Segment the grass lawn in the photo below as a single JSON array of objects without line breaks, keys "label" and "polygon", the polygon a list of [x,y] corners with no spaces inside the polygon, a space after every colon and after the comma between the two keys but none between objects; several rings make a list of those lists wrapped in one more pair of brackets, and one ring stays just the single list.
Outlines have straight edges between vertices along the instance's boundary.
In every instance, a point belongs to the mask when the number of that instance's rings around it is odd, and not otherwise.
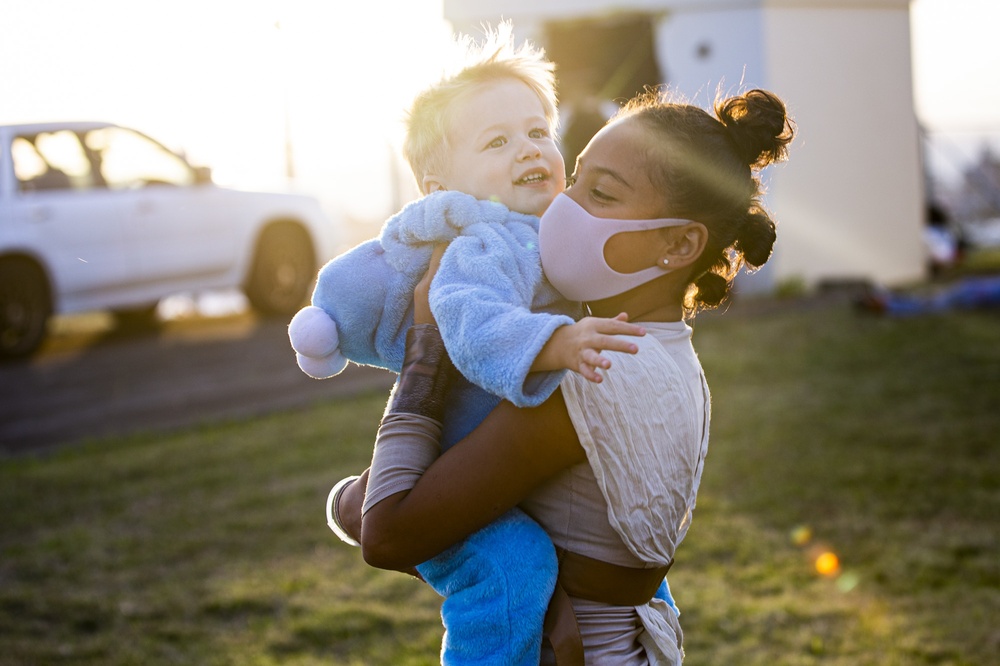
[{"label": "grass lawn", "polygon": [[[669,577],[682,611],[689,665],[904,664],[993,664],[1000,646],[1000,314],[984,312],[897,320],[858,315],[844,305],[703,317],[696,324],[696,342],[714,393],[713,440],[694,523]],[[323,503],[333,481],[365,467],[385,396],[380,394],[255,420],[169,434],[97,441],[44,457],[0,459],[0,664],[158,665],[163,664],[436,664],[441,631],[436,594],[405,575],[369,570],[356,550],[338,543],[325,526]]]}]

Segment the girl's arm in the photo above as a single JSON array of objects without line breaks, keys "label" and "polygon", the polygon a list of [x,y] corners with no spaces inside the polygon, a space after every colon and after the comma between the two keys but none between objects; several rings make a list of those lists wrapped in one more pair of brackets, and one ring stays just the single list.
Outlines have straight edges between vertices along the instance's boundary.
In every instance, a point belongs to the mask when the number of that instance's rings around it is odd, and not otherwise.
[{"label": "girl's arm", "polygon": [[432,463],[412,488],[389,496],[369,508],[363,516],[360,539],[365,559],[371,565],[384,569],[404,570],[427,560],[496,519],[523,499],[536,487],[560,471],[586,459],[559,391],[537,408],[517,408],[505,402],[496,408],[475,431]]},{"label": "girl's arm", "polygon": [[[365,559],[372,565],[388,569],[409,570],[486,525],[522,500],[531,490],[557,472],[586,459],[559,391],[537,408],[519,409],[504,401],[473,432],[442,456],[437,457],[436,424],[442,406],[433,394],[442,395],[440,379],[448,377],[438,364],[427,361],[439,355],[439,340],[425,338],[414,330],[416,334],[379,433],[372,469],[347,487],[340,496],[337,511],[347,532],[362,543]],[[408,480],[400,486],[405,489],[378,500],[373,495],[362,520],[362,510],[369,473],[375,495],[380,492],[380,463],[392,459],[395,473],[402,467]],[[426,295],[444,248],[439,246],[432,255],[430,270],[414,291],[415,323],[434,323]],[[428,400],[414,399],[421,394],[432,397]],[[389,450],[401,455],[382,457]],[[385,476],[393,482],[399,477]]]},{"label": "girl's arm", "polygon": [[[388,496],[372,506],[364,514],[359,534],[366,562],[381,568],[405,570],[429,559],[494,520],[526,497],[531,490],[558,472],[586,459],[559,390],[536,408],[518,408],[504,401],[468,436],[430,464],[411,488]],[[430,284],[444,250],[440,246],[433,254],[427,275],[418,284],[414,294],[416,323],[434,322],[427,299]],[[391,419],[395,407],[409,402],[408,409],[433,418],[433,404],[414,404],[412,395],[394,396],[383,422]],[[343,494],[351,505],[346,511],[355,519],[361,515],[362,483],[356,483]],[[389,435],[386,428],[380,428],[379,438],[387,446],[408,445],[405,441]],[[418,364],[407,360],[402,373],[412,372]],[[400,388],[408,384],[401,375]],[[414,441],[414,449],[422,445]]]}]

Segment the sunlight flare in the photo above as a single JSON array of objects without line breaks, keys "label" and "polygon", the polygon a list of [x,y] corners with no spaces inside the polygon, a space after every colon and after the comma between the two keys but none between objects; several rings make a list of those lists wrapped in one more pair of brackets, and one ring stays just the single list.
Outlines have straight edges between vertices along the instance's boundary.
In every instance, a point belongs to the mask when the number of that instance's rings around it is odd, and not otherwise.
[{"label": "sunlight flare", "polygon": [[820,554],[815,560],[815,567],[817,572],[824,576],[831,577],[837,574],[840,569],[839,559],[835,553],[827,551]]}]

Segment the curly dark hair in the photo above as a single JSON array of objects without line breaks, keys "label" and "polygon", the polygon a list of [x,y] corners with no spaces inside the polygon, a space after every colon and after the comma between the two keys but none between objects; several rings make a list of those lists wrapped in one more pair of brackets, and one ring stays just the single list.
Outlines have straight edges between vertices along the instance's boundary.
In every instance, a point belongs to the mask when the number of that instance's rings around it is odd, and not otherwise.
[{"label": "curly dark hair", "polygon": [[634,118],[656,133],[656,143],[651,146],[662,168],[651,177],[664,193],[666,209],[663,216],[690,219],[704,224],[708,231],[707,245],[698,261],[693,265],[684,301],[685,313],[690,317],[700,310],[717,307],[728,295],[734,279],[741,266],[754,271],[769,260],[776,238],[775,224],[761,203],[762,191],[758,170],[784,159],[795,132],[794,122],[788,117],[784,102],[771,92],[755,89],[738,96],[717,100],[714,106],[715,117],[697,106],[670,101],[666,92],[650,89],[625,103],[613,120]]}]

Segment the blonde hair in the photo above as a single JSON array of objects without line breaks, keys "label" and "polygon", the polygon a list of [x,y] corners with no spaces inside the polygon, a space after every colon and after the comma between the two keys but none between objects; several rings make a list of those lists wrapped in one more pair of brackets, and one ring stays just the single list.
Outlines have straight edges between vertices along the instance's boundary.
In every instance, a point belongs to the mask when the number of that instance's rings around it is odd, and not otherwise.
[{"label": "blonde hair", "polygon": [[554,135],[558,125],[557,99],[555,89],[555,64],[545,58],[544,50],[526,42],[515,48],[510,22],[503,22],[494,29],[487,28],[484,41],[477,43],[466,34],[455,39],[457,69],[446,73],[438,82],[423,90],[413,101],[406,118],[406,135],[403,151],[419,187],[423,192],[422,178],[425,174],[442,166],[448,150],[448,132],[454,106],[466,93],[482,85],[504,78],[520,80],[531,88],[540,100],[550,130]]}]

